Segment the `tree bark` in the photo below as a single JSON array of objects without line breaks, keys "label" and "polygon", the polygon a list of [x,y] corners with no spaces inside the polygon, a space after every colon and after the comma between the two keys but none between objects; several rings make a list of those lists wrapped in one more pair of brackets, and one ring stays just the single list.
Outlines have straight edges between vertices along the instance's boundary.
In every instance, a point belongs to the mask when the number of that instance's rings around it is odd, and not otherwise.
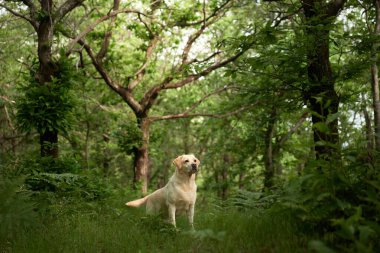
[{"label": "tree bark", "polygon": [[[376,152],[380,153],[380,103],[379,86],[379,82],[377,62],[377,52],[379,44],[378,42],[375,42],[372,47],[371,59],[372,63],[371,68],[371,78],[373,102],[374,117],[375,139],[375,144]],[[373,0],[376,8],[376,19],[375,28],[373,34],[376,38],[380,36],[380,0]]]},{"label": "tree bark", "polygon": [[150,122],[147,117],[142,117],[138,119],[139,128],[142,132],[142,145],[134,150],[134,184],[141,183],[141,191],[144,195],[147,193],[148,183],[149,159],[148,151],[149,143],[149,134]]},{"label": "tree bark", "polygon": [[[52,52],[51,50],[53,38],[54,22],[53,24],[52,10],[53,4],[52,0],[44,0],[40,2],[41,4],[41,12],[43,13],[43,17],[40,20],[39,25],[37,30],[38,44],[38,48],[39,70],[35,78],[37,82],[41,85],[45,85],[52,81],[52,76],[54,76],[56,71],[56,67],[52,60]],[[55,129],[46,129],[40,134],[41,156],[43,157],[47,156],[57,158],[59,153],[58,148],[58,131]]]},{"label": "tree bark", "polygon": [[309,83],[303,92],[305,99],[308,103],[308,107],[312,112],[312,118],[316,159],[328,160],[339,154],[339,144],[338,121],[336,115],[339,109],[339,98],[335,90],[335,83],[329,57],[330,57],[329,45],[330,39],[330,30],[333,22],[336,16],[343,7],[345,0],[341,1],[337,0],[326,5],[322,0],[305,0],[302,2],[306,23],[306,27],[305,32],[306,36],[307,58],[307,71]]}]

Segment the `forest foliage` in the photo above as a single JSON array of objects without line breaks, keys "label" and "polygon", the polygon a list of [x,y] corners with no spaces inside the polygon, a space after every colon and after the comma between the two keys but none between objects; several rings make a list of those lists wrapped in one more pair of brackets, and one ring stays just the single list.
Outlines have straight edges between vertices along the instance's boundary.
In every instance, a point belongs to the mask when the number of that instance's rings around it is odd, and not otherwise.
[{"label": "forest foliage", "polygon": [[[338,0],[262,1],[228,0],[188,1],[20,0],[0,1],[0,237],[0,252],[80,251],[85,252],[180,252],[375,252],[379,248],[380,220],[380,107],[378,67],[380,24],[380,0]],[[131,210],[123,205],[126,201],[164,186],[175,169],[171,163],[176,156],[193,152],[201,161],[201,169],[197,176],[198,195],[195,218],[196,231],[190,233],[184,222],[179,221],[180,232],[155,217],[146,217],[141,210]]]}]

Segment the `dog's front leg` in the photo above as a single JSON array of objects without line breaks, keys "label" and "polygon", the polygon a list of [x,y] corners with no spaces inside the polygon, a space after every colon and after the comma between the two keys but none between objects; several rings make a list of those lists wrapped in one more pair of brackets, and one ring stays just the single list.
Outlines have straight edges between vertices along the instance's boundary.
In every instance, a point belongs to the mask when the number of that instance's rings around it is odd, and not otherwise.
[{"label": "dog's front leg", "polygon": [[189,206],[189,210],[187,212],[189,224],[190,225],[192,230],[194,230],[193,220],[194,216],[194,204],[192,204]]},{"label": "dog's front leg", "polygon": [[169,211],[169,221],[175,228],[176,226],[176,222],[175,217],[176,209],[175,205],[171,204],[168,205]]}]

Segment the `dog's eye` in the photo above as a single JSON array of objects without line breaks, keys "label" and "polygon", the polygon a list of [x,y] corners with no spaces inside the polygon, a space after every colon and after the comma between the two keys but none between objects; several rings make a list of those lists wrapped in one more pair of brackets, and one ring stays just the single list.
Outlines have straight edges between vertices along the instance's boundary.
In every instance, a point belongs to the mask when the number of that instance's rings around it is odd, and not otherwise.
[{"label": "dog's eye", "polygon": [[185,163],[188,163],[189,161],[190,160],[185,160]]}]

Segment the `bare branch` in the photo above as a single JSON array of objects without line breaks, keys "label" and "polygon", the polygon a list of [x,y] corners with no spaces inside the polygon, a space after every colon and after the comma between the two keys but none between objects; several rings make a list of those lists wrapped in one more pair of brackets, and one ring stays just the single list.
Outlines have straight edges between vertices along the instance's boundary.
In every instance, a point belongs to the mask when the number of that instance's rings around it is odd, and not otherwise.
[{"label": "bare branch", "polygon": [[126,89],[111,79],[111,78],[100,62],[97,59],[89,45],[88,45],[81,39],[77,42],[81,45],[82,45],[85,50],[90,58],[93,64],[96,69],[108,86],[122,97],[135,113],[139,113],[143,111],[140,104],[135,100],[130,92]]},{"label": "bare branch", "polygon": [[153,32],[146,22],[142,19],[140,14],[138,14],[138,19],[139,19],[141,23],[143,23],[145,27],[149,33],[150,37],[154,37],[154,33]]},{"label": "bare branch", "polygon": [[309,112],[306,112],[302,114],[302,115],[295,125],[289,130],[287,134],[282,137],[276,146],[277,148],[281,148],[286,141],[292,136],[303,123],[309,115]]},{"label": "bare branch", "polygon": [[188,65],[195,61],[188,61],[188,56],[191,49],[193,45],[200,36],[202,35],[206,28],[215,23],[221,16],[222,15],[216,15],[212,17],[210,21],[206,22],[206,19],[203,20],[203,24],[199,30],[198,30],[190,36],[183,51],[182,56],[182,62],[180,68],[179,66],[179,71],[181,71],[182,70],[184,66]]},{"label": "bare branch", "polygon": [[55,13],[54,18],[55,18],[55,22],[58,22],[64,17],[71,11],[84,2],[84,0],[67,0],[59,7]]},{"label": "bare branch", "polygon": [[[109,26],[108,30],[105,34],[101,48],[96,56],[98,61],[102,61],[106,54],[109,47],[110,42],[112,35],[112,30],[115,23],[116,17],[117,16],[115,16],[111,18],[111,22]],[[116,11],[119,9],[120,1],[121,0],[114,0],[114,5],[112,11]]]},{"label": "bare branch", "polygon": [[39,29],[38,28],[38,23],[34,20],[30,19],[32,18],[27,17],[24,15],[20,13],[13,10],[7,6],[3,4],[0,3],[0,7],[3,8],[13,15],[21,18],[27,21],[32,25],[35,30]]},{"label": "bare branch", "polygon": [[222,114],[202,113],[193,113],[195,114],[185,113],[176,114],[161,116],[155,116],[149,117],[149,120],[153,122],[154,121],[158,121],[165,120],[182,118],[201,117],[208,117],[220,119],[222,118],[226,118],[240,113],[252,108],[258,104],[258,102],[244,106],[241,107],[235,110]]},{"label": "bare branch", "polygon": [[188,109],[183,113],[186,114],[187,114],[194,110],[197,107],[206,100],[210,97],[221,93],[229,89],[237,89],[240,87],[236,86],[227,86],[227,85],[223,87],[218,89],[211,93],[210,93],[203,97],[195,103]]},{"label": "bare branch", "polygon": [[159,92],[164,89],[173,89],[178,88],[197,80],[202,77],[209,75],[213,71],[222,67],[223,67],[239,58],[243,54],[248,50],[253,43],[251,43],[236,54],[228,58],[223,61],[216,63],[212,65],[200,72],[195,74],[190,75],[179,81],[173,82],[174,78],[172,75],[166,78],[159,84],[153,87],[145,94],[140,103],[144,111],[146,111],[150,109]]},{"label": "bare branch", "polygon": [[38,24],[38,23],[36,15],[36,8],[34,4],[31,0],[22,0],[22,1],[29,9],[30,17],[33,22],[35,22],[36,26],[35,29],[37,28]]},{"label": "bare branch", "polygon": [[197,21],[193,22],[187,22],[182,21],[174,23],[172,26],[186,27],[200,25],[200,24],[204,24],[209,20],[218,15],[224,11],[231,6],[232,0],[227,0],[227,1],[217,8],[206,18],[205,15],[205,10],[203,6],[203,12],[204,14],[202,20]]},{"label": "bare branch", "polygon": [[221,53],[221,51],[219,51],[212,53],[212,54],[205,58],[201,60],[196,59],[196,58],[188,62],[188,65],[195,63],[201,63],[206,62],[213,58],[217,55]]},{"label": "bare branch", "polygon": [[280,12],[280,15],[276,18],[275,23],[272,27],[274,28],[280,25],[282,21],[289,19],[293,16],[301,12],[302,8],[303,7],[299,7],[296,11],[288,14],[281,17],[280,18],[281,14]]},{"label": "bare branch", "polygon": [[139,11],[132,9],[120,9],[122,10],[114,11],[113,11],[102,17],[101,17],[95,21],[95,22],[90,25],[84,30],[74,39],[69,43],[67,53],[66,51],[66,55],[68,55],[72,52],[74,45],[78,43],[78,41],[82,39],[89,33],[94,30],[95,27],[102,22],[106,21],[108,19],[118,15],[118,14],[123,13],[134,13],[139,14],[144,16],[148,16],[147,15]]},{"label": "bare branch", "polygon": [[182,58],[182,63],[181,67],[188,64],[187,60],[188,56],[189,53],[194,43],[201,35],[204,31],[206,27],[204,24],[201,28],[192,35],[190,36],[188,41],[183,51]]},{"label": "bare branch", "polygon": [[173,83],[169,83],[165,84],[163,88],[166,89],[172,89],[181,87],[189,83],[199,79],[201,77],[206,76],[212,72],[213,71],[222,67],[223,67],[239,58],[249,47],[245,48],[247,49],[242,50],[238,53],[231,57],[226,59],[223,61],[216,63],[212,65],[200,72],[196,74],[190,75],[187,77],[179,81]]},{"label": "bare branch", "polygon": [[157,44],[159,40],[157,36],[154,36],[151,40],[148,47],[147,48],[145,56],[145,61],[143,64],[137,71],[134,75],[136,78],[131,81],[128,86],[128,89],[131,91],[141,82],[145,74],[145,70],[149,63],[151,59],[153,51]]}]

